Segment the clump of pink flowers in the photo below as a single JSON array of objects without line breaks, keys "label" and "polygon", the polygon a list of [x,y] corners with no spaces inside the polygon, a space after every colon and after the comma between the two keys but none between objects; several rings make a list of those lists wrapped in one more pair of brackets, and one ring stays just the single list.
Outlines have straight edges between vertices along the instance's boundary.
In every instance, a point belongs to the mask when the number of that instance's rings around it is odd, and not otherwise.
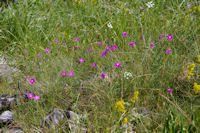
[{"label": "clump of pink flowers", "polygon": [[40,98],[40,96],[34,96],[34,94],[30,93],[26,96],[30,99],[35,99],[33,100],[38,101]]},{"label": "clump of pink flowers", "polygon": [[168,49],[167,48],[166,53],[171,53],[172,51],[172,49]]}]

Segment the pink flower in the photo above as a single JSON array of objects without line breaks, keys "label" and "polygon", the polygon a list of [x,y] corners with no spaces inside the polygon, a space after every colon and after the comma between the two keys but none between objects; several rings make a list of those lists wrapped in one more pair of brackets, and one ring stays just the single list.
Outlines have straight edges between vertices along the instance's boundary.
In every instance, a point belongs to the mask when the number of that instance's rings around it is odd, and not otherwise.
[{"label": "pink flower", "polygon": [[48,44],[51,44],[53,42],[49,41],[48,40]]},{"label": "pink flower", "polygon": [[66,72],[62,72],[62,75],[65,76],[68,74]]},{"label": "pink flower", "polygon": [[82,63],[85,61],[81,58],[79,58],[79,62]]},{"label": "pink flower", "polygon": [[135,42],[132,42],[128,45],[131,46],[135,45]]},{"label": "pink flower", "polygon": [[173,39],[172,35],[169,34],[167,38],[167,39],[172,40]]},{"label": "pink flower", "polygon": [[74,47],[77,49],[80,47],[76,46]]},{"label": "pink flower", "polygon": [[139,7],[142,11],[144,8],[140,6],[141,7]]},{"label": "pink flower", "polygon": [[117,45],[112,45],[111,49],[114,50],[118,48]]},{"label": "pink flower", "polygon": [[31,78],[29,82],[31,84],[35,83],[35,79],[33,78]]},{"label": "pink flower", "polygon": [[90,48],[89,47],[88,52],[92,52],[92,48]]},{"label": "pink flower", "polygon": [[40,96],[35,96],[34,99],[36,101],[38,101],[40,98]]},{"label": "pink flower", "polygon": [[94,68],[97,64],[94,64],[90,67]]},{"label": "pink flower", "polygon": [[163,35],[160,35],[159,38],[162,39],[163,37]]},{"label": "pink flower", "polygon": [[48,48],[44,50],[46,53],[49,53],[50,49]]},{"label": "pink flower", "polygon": [[74,76],[74,73],[73,72],[69,72],[68,75],[70,76]]},{"label": "pink flower", "polygon": [[100,42],[96,42],[100,45],[104,44],[101,42]]},{"label": "pink flower", "polygon": [[122,35],[124,37],[126,37],[128,34],[128,32],[124,32]]},{"label": "pink flower", "polygon": [[168,49],[167,48],[166,53],[171,53],[172,51],[172,49]]},{"label": "pink flower", "polygon": [[143,40],[144,38],[144,36],[140,36],[142,37],[139,39]]},{"label": "pink flower", "polygon": [[151,48],[154,48],[155,46],[154,42],[153,44],[152,42],[150,45]]},{"label": "pink flower", "polygon": [[103,79],[105,78],[105,74],[103,72],[101,75],[102,80]]},{"label": "pink flower", "polygon": [[27,52],[26,48],[25,50],[24,48],[24,54],[28,53]]},{"label": "pink flower", "polygon": [[26,96],[30,99],[33,99],[34,97],[34,95],[30,93]]},{"label": "pink flower", "polygon": [[38,57],[42,56],[42,53],[41,53],[37,55],[39,56]]},{"label": "pink flower", "polygon": [[110,46],[108,46],[106,50],[107,52],[111,50],[113,48]]},{"label": "pink flower", "polygon": [[59,42],[57,38],[55,41],[55,43],[58,43]]},{"label": "pink flower", "polygon": [[121,66],[120,62],[119,62],[115,64],[114,67],[120,67]]},{"label": "pink flower", "polygon": [[79,41],[80,39],[78,37],[74,39],[73,42]]},{"label": "pink flower", "polygon": [[103,51],[101,54],[101,56],[106,56],[107,52],[108,51]]},{"label": "pink flower", "polygon": [[167,90],[169,91],[167,92],[172,93],[173,90],[171,88]]},{"label": "pink flower", "polygon": [[64,46],[66,46],[66,43],[64,41]]}]

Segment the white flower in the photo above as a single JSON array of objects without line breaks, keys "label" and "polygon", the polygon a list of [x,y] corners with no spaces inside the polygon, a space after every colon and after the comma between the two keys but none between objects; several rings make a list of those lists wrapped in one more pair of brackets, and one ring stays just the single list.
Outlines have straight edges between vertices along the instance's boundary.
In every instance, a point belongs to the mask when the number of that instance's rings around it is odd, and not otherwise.
[{"label": "white flower", "polygon": [[124,74],[124,78],[128,79],[133,76],[132,75],[130,72],[125,72]]},{"label": "white flower", "polygon": [[149,1],[151,2],[147,2],[146,5],[149,9],[150,8],[154,6],[154,5],[153,1]]},{"label": "white flower", "polygon": [[111,23],[109,22],[107,25],[108,27],[112,29],[113,27]]}]

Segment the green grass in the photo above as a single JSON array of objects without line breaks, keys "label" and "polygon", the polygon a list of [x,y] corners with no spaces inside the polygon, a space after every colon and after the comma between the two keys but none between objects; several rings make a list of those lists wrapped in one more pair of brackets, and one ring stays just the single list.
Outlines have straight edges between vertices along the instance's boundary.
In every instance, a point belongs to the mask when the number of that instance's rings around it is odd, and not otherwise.
[{"label": "green grass", "polygon": [[[194,94],[193,88],[193,82],[187,80],[187,76],[183,74],[189,64],[195,61],[196,54],[200,54],[200,41],[199,37],[200,33],[200,11],[187,12],[187,2],[180,0],[169,0],[165,1],[161,0],[154,1],[154,7],[148,9],[145,3],[149,1],[133,0],[122,1],[110,0],[94,0],[94,2],[87,0],[79,3],[71,0],[62,1],[60,0],[45,0],[41,1],[37,0],[24,2],[21,0],[18,5],[10,3],[8,7],[1,10],[0,19],[0,47],[1,53],[8,55],[17,62],[15,66],[31,78],[35,78],[42,86],[31,85],[27,82],[23,81],[21,87],[23,90],[28,89],[33,90],[42,98],[37,102],[23,103],[18,107],[15,108],[15,117],[17,125],[23,128],[26,132],[30,132],[32,126],[39,126],[39,122],[52,108],[69,109],[80,114],[87,114],[84,122],[91,131],[91,125],[93,125],[97,133],[101,127],[104,133],[107,128],[116,127],[115,132],[122,132],[120,128],[120,117],[127,117],[129,122],[133,119],[137,122],[136,128],[136,132],[167,132],[167,127],[172,132],[176,132],[175,128],[181,132],[200,132],[200,117],[199,113],[200,107],[200,99],[199,94]],[[116,102],[123,98],[124,102],[129,102],[135,90],[139,90],[139,98],[136,103],[126,107],[126,114],[118,113],[114,107]],[[134,114],[131,112],[132,108],[140,108],[145,107],[151,110],[150,116],[135,118]],[[0,84],[2,94],[6,92],[12,94],[17,92],[17,90],[11,90],[12,86],[3,81]],[[118,49],[109,53],[104,57],[100,57],[102,51],[106,50],[106,45],[117,45]],[[73,77],[66,76],[66,77],[61,76],[63,71],[76,73]],[[123,76],[124,72],[131,72],[133,77],[127,80]],[[24,80],[24,75],[15,76],[15,85],[20,80]],[[122,67],[115,69],[113,65],[119,61]],[[105,79],[100,78],[101,73],[105,73],[109,77]],[[173,36],[173,40],[167,40],[166,38],[169,33]],[[133,41],[137,44],[130,48],[128,44]],[[128,37],[122,37],[122,32],[128,32]],[[80,64],[77,58],[83,58],[85,62]],[[191,0],[192,7],[200,4]],[[172,53],[168,54],[165,52],[168,48],[172,49]],[[106,27],[109,22],[113,25],[113,29]],[[155,47],[151,50],[150,43],[155,42]],[[43,52],[45,48],[50,48],[50,53]],[[173,93],[169,94],[166,90],[173,88]],[[81,39],[77,42],[72,41],[77,37]],[[102,41],[104,45],[98,45],[97,41]],[[98,65],[94,68],[90,68],[93,63]],[[87,52],[90,47],[92,47],[92,53]],[[37,57],[38,53],[42,53],[41,57]],[[47,128],[43,128],[47,132],[51,132]],[[140,10],[140,6],[144,7],[144,10]],[[164,38],[158,39],[161,34]],[[144,40],[139,39],[144,35]],[[53,41],[60,40],[57,44]],[[27,54],[23,53],[26,48]],[[199,78],[196,82],[200,84]],[[196,14],[196,19],[192,16]],[[53,44],[48,44],[49,40]],[[66,46],[62,45],[66,41]],[[78,45],[78,50],[74,47]],[[87,91],[84,92],[85,87]]]}]

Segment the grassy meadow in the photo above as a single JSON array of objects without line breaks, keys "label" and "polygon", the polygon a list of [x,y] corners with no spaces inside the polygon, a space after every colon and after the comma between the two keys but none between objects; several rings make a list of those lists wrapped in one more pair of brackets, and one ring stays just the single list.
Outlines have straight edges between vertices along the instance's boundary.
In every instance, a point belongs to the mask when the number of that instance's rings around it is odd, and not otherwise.
[{"label": "grassy meadow", "polygon": [[[8,64],[22,71],[23,73],[14,74],[13,83],[8,84],[6,80],[1,80],[0,85],[0,94],[6,93],[12,95],[20,92],[18,89],[13,89],[13,86],[18,84],[19,80],[21,90],[29,90],[41,98],[37,100],[30,99],[29,102],[20,101],[19,106],[14,107],[15,117],[15,125],[22,127],[24,131],[28,133],[32,132],[33,126],[38,127],[46,133],[63,132],[70,132],[62,129],[60,125],[51,130],[46,127],[40,127],[40,119],[44,118],[53,108],[58,108],[64,110],[70,110],[85,117],[81,122],[87,127],[88,132],[103,133],[109,132],[116,133],[129,132],[134,128],[137,133],[163,132],[166,133],[196,133],[200,132],[200,36],[200,2],[197,0],[153,0],[151,4],[149,0],[31,0],[19,0],[18,4],[9,2],[9,6],[0,8],[0,54],[8,56]],[[133,122],[135,126],[123,126]],[[36,82],[30,82],[32,78]]]}]

